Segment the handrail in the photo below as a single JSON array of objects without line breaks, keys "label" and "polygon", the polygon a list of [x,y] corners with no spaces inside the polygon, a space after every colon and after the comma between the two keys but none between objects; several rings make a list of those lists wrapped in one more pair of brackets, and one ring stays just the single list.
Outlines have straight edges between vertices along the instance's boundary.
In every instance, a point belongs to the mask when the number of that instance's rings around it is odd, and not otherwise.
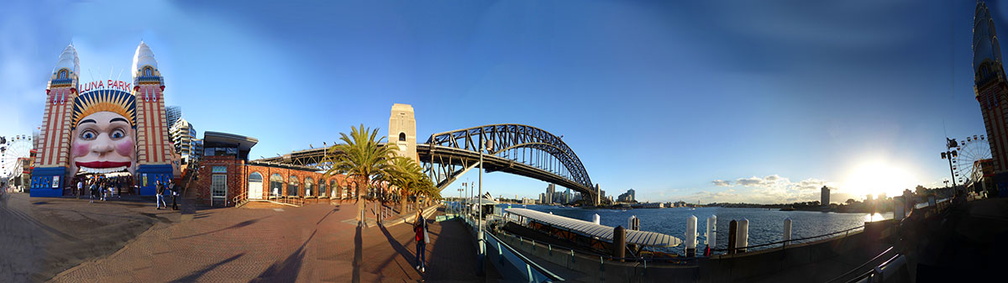
[{"label": "handrail", "polygon": [[[774,242],[764,244],[747,246],[745,247],[736,247],[735,249],[748,249],[768,246],[782,244],[786,244],[791,242],[795,242],[824,237],[842,233],[847,233],[854,230],[858,229],[862,229],[866,226],[863,225],[855,227],[825,234],[807,237]],[[711,251],[728,251],[731,249],[716,249],[712,248]]]},{"label": "handrail", "polygon": [[[836,282],[842,278],[847,276],[858,270],[863,268],[872,262],[880,258],[894,249],[891,245],[889,248],[862,264],[830,280],[825,282]],[[884,265],[890,261],[886,261],[888,262],[881,264]],[[860,275],[859,278],[865,275]]]}]

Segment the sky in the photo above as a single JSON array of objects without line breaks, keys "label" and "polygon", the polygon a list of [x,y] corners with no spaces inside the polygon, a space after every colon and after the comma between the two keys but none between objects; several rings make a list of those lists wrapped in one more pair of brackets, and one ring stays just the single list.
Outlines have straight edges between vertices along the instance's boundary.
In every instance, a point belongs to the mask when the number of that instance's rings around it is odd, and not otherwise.
[{"label": "sky", "polygon": [[[392,104],[411,104],[416,112],[418,143],[435,133],[491,124],[512,123],[531,125],[560,136],[576,152],[594,182],[612,196],[633,188],[639,201],[785,203],[818,200],[821,186],[831,187],[834,203],[884,191],[890,196],[918,185],[941,187],[950,175],[948,162],[940,158],[946,139],[986,134],[972,87],[972,25],[975,1],[801,1],[797,0],[739,1],[25,1],[15,0],[0,11],[0,135],[31,134],[42,122],[46,84],[62,50],[72,42],[79,55],[82,82],[111,79],[129,81],[132,56],[141,40],[152,48],[164,78],[166,106],[177,105],[200,134],[207,130],[245,135],[259,139],[249,158],[271,157],[336,141],[341,133],[360,123],[385,133]],[[484,189],[495,196],[536,198],[548,185],[538,180],[497,172],[484,175]],[[989,1],[998,30],[1008,31],[1008,5]],[[443,191],[444,196],[458,195],[457,184]],[[474,170],[461,179],[477,182]]]}]

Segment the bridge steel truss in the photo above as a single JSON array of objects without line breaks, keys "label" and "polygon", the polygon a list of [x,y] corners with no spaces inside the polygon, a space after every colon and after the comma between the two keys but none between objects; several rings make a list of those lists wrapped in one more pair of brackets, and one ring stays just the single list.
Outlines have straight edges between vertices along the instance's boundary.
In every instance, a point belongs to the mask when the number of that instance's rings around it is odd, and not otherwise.
[{"label": "bridge steel truss", "polygon": [[479,145],[486,140],[493,140],[493,147],[484,156],[484,168],[488,171],[501,171],[533,178],[556,184],[582,193],[586,198],[594,199],[597,192],[583,164],[571,148],[558,137],[546,131],[536,127],[518,124],[494,124],[432,134],[425,144],[417,144],[417,151],[425,171],[440,189],[445,189],[460,176],[479,165]]},{"label": "bridge steel truss", "polygon": [[[423,168],[439,189],[445,189],[460,176],[479,166],[479,157],[478,146],[481,141],[494,140],[492,151],[484,155],[484,167],[488,172],[501,171],[537,179],[552,183],[580,192],[590,200],[595,199],[596,189],[582,163],[572,149],[558,137],[544,130],[530,126],[518,124],[495,124],[432,134],[425,144],[417,144],[418,157]],[[287,164],[306,169],[328,170],[332,165],[325,159],[327,147],[296,151],[286,155],[256,160],[254,162],[266,164]]]}]

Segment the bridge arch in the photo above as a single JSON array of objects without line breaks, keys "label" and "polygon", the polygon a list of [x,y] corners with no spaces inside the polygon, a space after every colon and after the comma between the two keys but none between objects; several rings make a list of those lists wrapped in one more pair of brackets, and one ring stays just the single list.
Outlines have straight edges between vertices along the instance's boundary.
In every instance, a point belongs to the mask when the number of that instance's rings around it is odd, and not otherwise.
[{"label": "bridge arch", "polygon": [[446,188],[461,175],[478,166],[480,144],[486,141],[493,141],[493,146],[484,156],[484,166],[489,171],[502,171],[534,178],[567,187],[593,198],[596,194],[596,190],[581,160],[561,138],[540,128],[519,124],[493,124],[432,134],[425,144],[418,144],[417,151],[426,172],[440,189]]}]

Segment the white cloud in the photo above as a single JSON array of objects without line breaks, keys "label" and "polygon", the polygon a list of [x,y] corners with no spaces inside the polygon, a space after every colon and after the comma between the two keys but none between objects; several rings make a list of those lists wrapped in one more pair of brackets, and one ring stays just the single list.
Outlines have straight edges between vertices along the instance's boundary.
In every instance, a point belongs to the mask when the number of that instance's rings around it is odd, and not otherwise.
[{"label": "white cloud", "polygon": [[722,180],[718,179],[711,182],[716,186],[723,187],[732,186],[731,181]]}]

